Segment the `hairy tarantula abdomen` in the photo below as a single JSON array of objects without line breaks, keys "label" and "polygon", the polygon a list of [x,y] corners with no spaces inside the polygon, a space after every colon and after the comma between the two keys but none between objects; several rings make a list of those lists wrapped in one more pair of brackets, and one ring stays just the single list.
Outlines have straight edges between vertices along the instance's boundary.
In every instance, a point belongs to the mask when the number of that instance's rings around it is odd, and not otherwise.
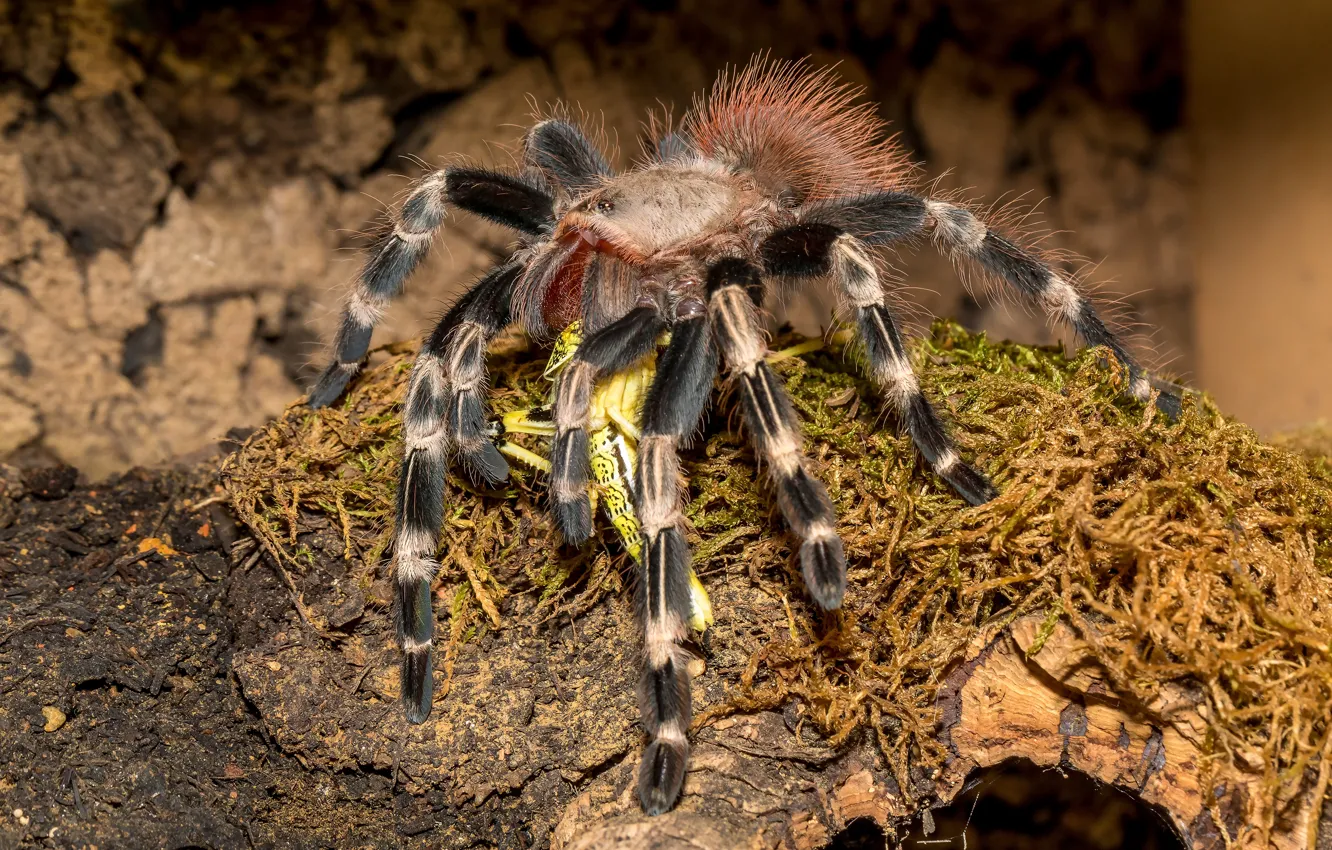
[{"label": "hairy tarantula abdomen", "polygon": [[[498,332],[518,323],[539,339],[580,327],[582,340],[561,363],[548,417],[525,425],[549,436],[551,517],[570,543],[580,544],[594,533],[590,494],[592,456],[605,463],[606,421],[598,393],[617,381],[647,383],[641,410],[616,412],[621,466],[607,474],[619,501],[616,515],[640,537],[628,548],[638,562],[637,598],[644,642],[639,699],[646,739],[638,793],[647,812],[665,812],[678,800],[688,763],[691,704],[686,641],[691,623],[706,623],[707,598],[693,576],[684,523],[680,452],[697,430],[720,370],[736,388],[746,433],[766,472],[812,600],[823,609],[839,609],[847,589],[847,559],[830,496],[803,450],[799,417],[768,358],[761,308],[770,291],[827,279],[835,286],[863,344],[867,371],[930,470],[970,505],[982,505],[998,495],[986,474],[966,460],[917,379],[886,289],[879,249],[927,235],[943,252],[1070,325],[1087,343],[1107,347],[1128,374],[1128,394],[1152,402],[1154,383],[1070,276],[1016,238],[996,231],[966,207],[918,194],[908,181],[912,168],[858,92],[802,65],[758,60],[736,75],[725,75],[675,130],[654,141],[645,160],[619,175],[580,128],[562,119],[544,119],[525,136],[520,167],[510,172],[456,166],[419,179],[374,245],[349,299],[334,345],[335,358],[309,396],[312,407],[333,403],[359,367],[379,313],[413,273],[451,206],[514,229],[519,241],[513,253],[462,296],[425,341],[411,375],[403,415],[404,456],[397,501],[393,567],[404,708],[411,723],[426,722],[433,702],[433,613],[430,602],[445,504],[445,474],[455,460],[472,479],[492,486],[508,477],[508,465],[487,419],[485,348]],[[1169,413],[1179,411],[1179,396],[1166,387],[1154,401]],[[508,454],[542,465],[546,460],[505,444]],[[632,490],[633,523],[625,519],[624,490]],[[630,468],[629,438],[637,448]]]}]

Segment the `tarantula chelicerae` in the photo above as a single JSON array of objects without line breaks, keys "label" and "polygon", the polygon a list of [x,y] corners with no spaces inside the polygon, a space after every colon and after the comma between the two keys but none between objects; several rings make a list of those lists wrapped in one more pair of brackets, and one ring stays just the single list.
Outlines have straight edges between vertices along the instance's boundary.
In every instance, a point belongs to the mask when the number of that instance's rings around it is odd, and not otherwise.
[{"label": "tarantula chelicerae", "polygon": [[[485,355],[489,340],[512,323],[546,339],[579,320],[585,337],[560,375],[554,392],[550,480],[554,519],[568,542],[580,544],[593,534],[589,487],[589,417],[596,386],[655,352],[665,331],[670,333],[639,415],[635,505],[642,536],[638,596],[645,645],[639,704],[649,741],[641,761],[638,795],[649,814],[669,810],[679,794],[686,767],[691,697],[683,643],[691,617],[690,554],[684,537],[679,449],[699,425],[720,364],[739,388],[743,418],[798,547],[804,580],[813,601],[826,610],[840,607],[846,586],[846,563],[829,496],[802,454],[800,424],[783,386],[767,362],[759,309],[767,292],[830,277],[854,314],[870,371],[931,470],[974,506],[997,495],[987,477],[963,459],[915,376],[885,289],[876,250],[925,233],[958,262],[969,264],[1073,327],[1088,344],[1107,346],[1127,370],[1129,394],[1147,402],[1153,383],[1073,282],[1035,251],[994,230],[965,207],[915,194],[906,185],[910,167],[868,105],[855,105],[856,91],[802,65],[759,61],[737,74],[724,76],[674,132],[661,132],[642,163],[619,175],[577,126],[560,119],[542,120],[525,135],[519,167],[513,171],[447,167],[418,181],[372,249],[349,300],[336,341],[336,361],[325,370],[308,401],[315,407],[334,402],[360,365],[382,306],[402,289],[452,206],[505,225],[520,234],[516,251],[463,295],[425,341],[411,375],[404,410],[405,453],[398,496],[394,570],[402,660],[402,696],[410,722],[421,723],[432,709],[431,600],[447,466],[455,456],[474,480],[494,486],[510,471],[487,426]],[[1179,397],[1162,394],[1174,409]]]}]

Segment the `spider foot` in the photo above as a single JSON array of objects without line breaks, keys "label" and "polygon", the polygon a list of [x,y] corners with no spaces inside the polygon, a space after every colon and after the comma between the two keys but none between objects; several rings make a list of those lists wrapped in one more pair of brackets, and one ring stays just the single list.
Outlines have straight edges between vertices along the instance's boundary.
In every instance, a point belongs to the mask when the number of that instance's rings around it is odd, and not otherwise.
[{"label": "spider foot", "polygon": [[802,544],[800,552],[802,571],[808,591],[816,603],[825,610],[834,610],[840,607],[846,590],[846,565],[842,540],[834,534],[825,537],[808,540]]},{"label": "spider foot", "polygon": [[311,391],[307,399],[308,406],[315,409],[329,406],[341,396],[351,379],[359,369],[359,363],[340,363],[336,362],[329,365],[320,376],[316,385]]},{"label": "spider foot", "polygon": [[1179,385],[1162,380],[1153,380],[1153,386],[1159,391],[1155,403],[1156,407],[1169,422],[1173,424],[1179,421],[1182,415],[1185,390]]},{"label": "spider foot", "polygon": [[420,724],[426,721],[432,711],[433,687],[433,655],[430,646],[404,651],[401,665],[402,701],[409,723]]},{"label": "spider foot", "polygon": [[679,796],[683,782],[689,749],[687,740],[682,737],[678,739],[657,739],[652,741],[645,750],[640,765],[638,792],[643,811],[650,816],[662,814],[670,810]]},{"label": "spider foot", "polygon": [[551,484],[553,512],[556,524],[569,544],[579,545],[591,537],[593,531],[591,502],[589,493],[590,457],[589,436],[585,428],[575,428],[556,435],[551,454],[552,470]]},{"label": "spider foot", "polygon": [[482,439],[474,446],[460,451],[460,460],[471,481],[478,486],[497,487],[509,478],[509,465],[495,444],[491,441]]},{"label": "spider foot", "polygon": [[972,506],[979,506],[992,500],[1000,494],[986,476],[967,463],[958,460],[946,469],[936,469],[939,475]]},{"label": "spider foot", "polygon": [[553,502],[553,512],[556,524],[566,541],[573,545],[580,545],[593,535],[591,500],[585,491],[568,498],[561,498],[558,494]]}]

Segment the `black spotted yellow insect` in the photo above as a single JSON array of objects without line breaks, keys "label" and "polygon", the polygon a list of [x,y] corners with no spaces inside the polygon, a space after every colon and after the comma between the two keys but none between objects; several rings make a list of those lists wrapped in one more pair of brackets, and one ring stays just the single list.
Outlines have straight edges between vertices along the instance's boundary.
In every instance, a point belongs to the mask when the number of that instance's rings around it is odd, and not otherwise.
[{"label": "black spotted yellow insect", "polygon": [[[637,447],[640,431],[636,420],[656,370],[656,354],[651,354],[599,384],[593,392],[590,410],[589,464],[592,478],[591,491],[593,509],[599,506],[618,534],[625,549],[637,563],[642,559],[642,533],[634,508],[634,477],[637,466]],[[553,439],[556,433],[551,406],[547,405],[505,413],[490,431],[501,453],[523,464],[548,474],[552,470],[549,459],[504,438],[508,433],[529,434]],[[542,376],[554,386],[563,368],[573,359],[582,340],[581,322],[575,320],[558,336]],[[711,603],[692,566],[689,571],[690,612],[689,625],[695,632],[704,632],[713,622]],[[664,334],[658,345],[663,348],[670,338]]]}]

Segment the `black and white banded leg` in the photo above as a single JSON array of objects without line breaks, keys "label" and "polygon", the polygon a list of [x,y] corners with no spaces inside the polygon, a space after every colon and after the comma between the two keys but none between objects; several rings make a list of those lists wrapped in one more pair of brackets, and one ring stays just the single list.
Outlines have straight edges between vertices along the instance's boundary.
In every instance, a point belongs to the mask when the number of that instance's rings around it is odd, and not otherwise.
[{"label": "black and white banded leg", "polygon": [[623,317],[588,337],[562,372],[554,394],[553,415],[556,431],[551,450],[551,491],[556,523],[567,542],[577,545],[592,535],[592,515],[588,488],[590,477],[589,430],[592,396],[598,379],[626,368],[649,354],[667,325],[658,306],[654,303],[634,308]]},{"label": "black and white banded leg", "polygon": [[[869,372],[892,405],[919,453],[935,473],[974,506],[992,500],[998,494],[986,477],[964,461],[938,414],[922,390],[886,298],[877,266],[865,241],[824,223],[820,228],[807,228],[801,239],[791,232],[765,246],[765,262],[770,271],[795,276],[831,274],[853,309],[868,360]],[[914,216],[907,215],[906,222],[878,220],[879,234],[912,226]],[[904,207],[884,205],[879,210],[901,213]]]},{"label": "black and white banded leg", "polygon": [[[1066,321],[1088,345],[1107,346],[1129,374],[1129,395],[1143,401],[1150,399],[1153,382],[1121,340],[1107,326],[1090,298],[1080,292],[1074,283],[1032,252],[992,229],[968,209],[941,201],[922,198],[904,192],[888,191],[815,203],[797,212],[798,223],[772,234],[761,248],[766,271],[773,276],[808,277],[829,272],[833,242],[846,233],[871,246],[882,246],[907,237],[932,231],[939,248],[957,262],[973,264],[989,275],[999,279],[1027,301],[1042,308],[1053,320]],[[1159,381],[1158,407],[1170,417],[1179,415],[1181,402],[1177,389]]]},{"label": "black and white banded leg", "polygon": [[[1073,282],[1030,251],[992,229],[968,209],[937,200],[923,200],[927,229],[932,228],[935,242],[956,261],[969,261],[1012,288],[1027,301],[1042,308],[1051,319],[1068,323],[1088,345],[1108,347],[1129,374],[1128,394],[1140,401],[1150,401],[1154,383],[1117,335],[1108,328],[1091,299],[1079,291]],[[1182,401],[1177,391],[1163,388],[1157,403],[1162,412],[1173,418],[1180,414]]]},{"label": "black and white banded leg", "polygon": [[824,609],[840,608],[846,585],[843,543],[835,530],[835,512],[825,486],[807,471],[798,416],[779,379],[765,360],[765,344],[755,309],[754,293],[762,291],[758,269],[744,260],[722,260],[709,271],[710,314],[715,336],[728,372],[738,381],[744,420],[762,462],[766,463],[783,514],[791,530],[801,539],[800,558],[805,584],[815,602]]},{"label": "black and white banded leg", "polygon": [[670,342],[658,362],[656,374],[644,405],[638,455],[636,506],[643,542],[642,572],[637,597],[644,634],[644,667],[639,689],[642,723],[649,739],[640,764],[638,792],[643,810],[652,816],[669,810],[680,793],[689,751],[687,732],[692,714],[687,652],[680,646],[687,636],[691,607],[689,587],[690,554],[683,530],[681,479],[678,451],[696,429],[711,392],[718,363],[703,302],[689,296],[678,303]]},{"label": "black and white banded leg", "polygon": [[998,492],[986,476],[962,459],[946,425],[921,389],[911,366],[905,345],[891,313],[885,304],[876,304],[856,308],[858,328],[865,347],[871,373],[894,405],[915,447],[936,475],[947,483],[971,505],[981,505],[997,497]]},{"label": "black and white banded leg", "polygon": [[369,255],[346,302],[334,345],[334,360],[324,371],[307,399],[310,407],[328,406],[338,398],[357,371],[369,347],[373,330],[389,301],[398,295],[428,250],[449,206],[458,207],[533,237],[546,233],[553,225],[553,201],[542,178],[533,172],[517,176],[476,168],[450,168],[431,173],[418,181],[400,208],[392,212],[386,226],[370,248]]},{"label": "black and white banded leg", "polygon": [[450,456],[456,453],[473,477],[493,484],[507,477],[509,465],[487,437],[485,392],[486,386],[485,353],[488,342],[510,322],[512,292],[522,266],[511,263],[494,270],[475,285],[440,321],[422,348],[410,377],[403,418],[405,453],[398,487],[394,571],[398,636],[402,651],[401,684],[403,701],[409,721],[421,724],[430,714],[433,685],[432,643],[434,619],[429,588],[439,565],[436,556],[443,513],[445,479]]}]

